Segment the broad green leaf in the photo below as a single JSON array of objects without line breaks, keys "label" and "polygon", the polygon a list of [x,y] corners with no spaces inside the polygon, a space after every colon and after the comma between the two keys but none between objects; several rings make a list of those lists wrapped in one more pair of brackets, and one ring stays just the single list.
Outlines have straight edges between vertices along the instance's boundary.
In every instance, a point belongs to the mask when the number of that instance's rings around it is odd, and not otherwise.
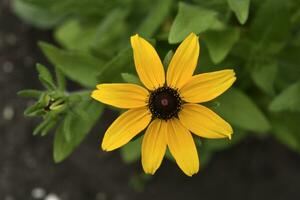
[{"label": "broad green leaf", "polygon": [[278,67],[277,63],[273,62],[271,63],[266,63],[256,64],[259,66],[255,66],[254,69],[251,70],[251,75],[256,85],[263,91],[267,94],[272,95],[276,94],[275,93],[274,88],[274,84],[278,69]]},{"label": "broad green leaf", "polygon": [[82,119],[84,119],[84,121],[88,121],[89,119],[89,112],[88,114],[85,110],[85,107],[83,106],[76,106],[76,109],[72,109],[70,114],[76,115],[78,117]]},{"label": "broad green leaf", "polygon": [[128,14],[128,11],[123,9],[117,8],[106,15],[105,17],[97,27],[91,46],[93,50],[98,51],[96,52],[102,56],[111,57],[115,55],[120,49],[126,45],[130,34],[129,33],[127,25],[125,20]]},{"label": "broad green leaf", "polygon": [[[284,39],[284,38],[287,34],[289,30],[290,22],[290,17],[288,9],[288,5],[286,2],[279,0],[266,0],[261,3],[261,4],[255,16],[251,25],[251,32],[255,38],[257,38],[268,41]],[[280,13],[280,15],[277,14]]]},{"label": "broad green leaf", "polygon": [[55,134],[54,143],[54,154],[53,154],[55,163],[58,163],[62,161],[69,156],[82,141],[91,129],[99,117],[103,110],[103,106],[100,104],[96,102],[88,101],[86,101],[76,106],[84,110],[88,117],[87,119],[83,118],[79,116],[72,118],[70,129],[70,131],[72,134],[69,143],[66,139],[64,131],[64,127],[62,123],[57,130]]},{"label": "broad green leaf", "polygon": [[226,138],[222,139],[210,139],[200,138],[196,136],[194,139],[197,146],[198,152],[200,159],[200,163],[202,167],[204,167],[208,164],[212,157],[214,152],[221,151],[231,147],[237,144],[243,140],[246,139],[247,133],[247,132],[238,129],[234,129],[234,134],[232,135],[232,139],[230,140]]},{"label": "broad green leaf", "polygon": [[74,0],[23,0],[23,1],[36,7],[40,10],[46,12],[51,12],[56,15],[60,15],[62,14],[70,16],[76,18],[80,18],[84,20],[91,21],[91,20],[100,19],[114,8],[119,7],[126,9],[131,4],[126,0],[109,0],[111,1],[95,0],[82,1]]},{"label": "broad green leaf", "polygon": [[207,30],[214,26],[215,26],[216,23],[220,23],[217,17],[217,12],[213,10],[208,9],[180,2],[179,4],[179,8],[178,13],[171,27],[168,40],[171,43],[177,43],[181,41],[192,32],[196,33],[197,34],[202,33]]},{"label": "broad green leaf", "polygon": [[260,54],[267,55],[273,55],[278,53],[284,46],[287,38],[290,33],[290,15],[286,1],[278,0],[266,0],[262,1],[261,5],[257,11],[256,15],[254,17],[250,27],[250,33],[252,38],[254,39],[256,51],[255,52],[255,56],[259,57],[263,56]]},{"label": "broad green leaf", "polygon": [[131,83],[141,85],[141,83],[138,77],[135,75],[128,73],[122,73],[121,75],[124,81],[128,83]]},{"label": "broad green leaf", "polygon": [[141,148],[142,138],[144,137],[140,137],[128,143],[121,148],[121,154],[122,158],[126,163],[130,163],[134,162],[140,158],[141,154]]},{"label": "broad green leaf", "polygon": [[142,23],[137,30],[137,33],[141,34],[143,37],[150,38],[154,34],[164,21],[167,17],[172,7],[172,0],[166,0],[162,1],[158,0],[154,6],[152,7],[154,8],[149,9],[149,13],[148,15]]},{"label": "broad green leaf", "polygon": [[280,114],[272,117],[272,121],[271,119],[273,129],[272,132],[279,141],[284,144],[291,149],[299,153],[300,153],[300,131],[299,127],[300,115],[299,113],[295,114],[287,113],[282,113]]},{"label": "broad green leaf", "polygon": [[131,66],[131,68],[134,68],[133,64],[134,63],[130,61],[133,59],[132,55],[132,51],[130,47],[126,47],[126,48],[119,52],[114,58],[104,65],[103,70],[99,73],[98,74],[98,82],[112,82],[117,78],[121,71],[125,72],[129,70],[123,70]]},{"label": "broad green leaf", "polygon": [[102,69],[102,65],[103,65],[102,61],[86,53],[77,51],[66,51],[44,42],[40,42],[39,45],[43,52],[53,65],[59,69],[67,76],[71,79],[87,87],[94,87],[98,83],[97,79],[97,75]]},{"label": "broad green leaf", "polygon": [[79,20],[75,19],[70,19],[62,24],[55,30],[54,35],[55,39],[64,47],[68,49],[75,50],[87,51],[92,46],[96,32],[97,27],[96,24],[90,23],[81,23]]},{"label": "broad green leaf", "polygon": [[270,124],[268,120],[264,114],[249,96],[248,96],[242,91],[238,89],[233,88],[221,95],[218,99],[220,106],[215,109],[223,118],[233,125],[239,128],[246,130],[262,133],[270,130]]},{"label": "broad green leaf", "polygon": [[118,50],[120,46],[124,45],[121,40],[129,37],[126,24],[124,20],[127,14],[127,10],[117,8],[106,15],[102,20],[94,22],[87,23],[79,20],[80,19],[72,19],[66,22],[59,26],[55,33],[55,37],[65,48],[76,50],[87,51],[92,49],[102,53],[106,56],[113,56],[114,51]]},{"label": "broad green leaf", "polygon": [[281,51],[277,58],[279,59],[278,63],[279,67],[278,71],[278,75],[275,83],[278,88],[283,89],[296,82],[299,80],[300,68],[300,47],[296,47],[292,45],[289,45]]},{"label": "broad green leaf", "polygon": [[230,140],[226,138],[222,139],[203,139],[203,145],[205,149],[213,152],[216,151],[220,151],[230,147],[240,142],[247,137],[247,132],[241,130],[235,129],[234,128],[234,132],[232,136],[232,139]]},{"label": "broad green leaf", "polygon": [[[296,9],[292,16],[291,17],[291,22],[294,28],[295,27],[299,27],[300,23],[300,11],[299,2],[296,0],[294,0],[293,4],[290,4],[290,6],[294,8],[295,9]],[[300,36],[299,33],[300,33],[298,30],[298,33],[296,37],[297,37],[298,41],[297,45],[300,45],[299,40],[300,39],[299,36]]]},{"label": "broad green leaf", "polygon": [[27,90],[22,90],[17,93],[17,95],[21,96],[22,97],[34,98],[38,98],[42,95],[43,91],[41,91],[33,89],[25,89]]},{"label": "broad green leaf", "polygon": [[[99,82],[111,82],[115,79],[120,78],[120,72],[126,73],[127,72],[133,71],[134,67],[133,64],[133,60],[132,51],[131,47],[128,46],[123,49],[113,58],[108,62],[105,65],[100,73],[98,73],[98,78]],[[151,9],[150,13],[140,25],[137,30],[137,33],[141,34],[144,37],[150,38],[158,29],[164,21],[166,17],[166,14],[162,14],[168,12],[170,8],[170,4],[171,0],[164,1],[157,1],[157,4],[155,4],[153,9]]]},{"label": "broad green leaf", "polygon": [[227,0],[228,3],[230,8],[235,14],[237,18],[241,24],[245,24],[245,23],[247,20],[249,12],[250,0]]},{"label": "broad green leaf", "polygon": [[91,91],[89,90],[85,90],[87,91],[82,91],[74,92],[68,96],[68,101],[70,104],[75,103],[86,100],[89,100],[90,99]]},{"label": "broad green leaf", "polygon": [[39,78],[40,80],[46,88],[50,90],[54,90],[56,87],[52,76],[49,70],[44,66],[40,64],[37,64],[37,69],[39,74]]},{"label": "broad green leaf", "polygon": [[[300,45],[300,30],[293,39],[292,43],[295,45],[299,47]],[[299,10],[299,18],[300,18],[300,8]],[[300,23],[300,19],[299,19],[299,23]]]},{"label": "broad green leaf", "polygon": [[271,111],[279,112],[277,111],[290,111],[294,112],[296,111],[300,111],[300,81],[297,82],[291,85],[276,97],[274,99],[271,103],[269,108],[270,108]]},{"label": "broad green leaf", "polygon": [[220,31],[210,31],[204,34],[204,39],[209,51],[210,56],[215,64],[219,63],[225,59],[225,58],[228,54],[235,43],[239,40],[240,34],[239,29],[235,28],[227,28],[227,29]]},{"label": "broad green leaf", "polygon": [[62,20],[65,15],[64,13],[59,14],[49,11],[43,10],[36,6],[26,2],[22,0],[13,0],[12,3],[13,10],[16,14],[19,17],[26,22],[38,28],[50,28],[54,26],[60,22]]}]

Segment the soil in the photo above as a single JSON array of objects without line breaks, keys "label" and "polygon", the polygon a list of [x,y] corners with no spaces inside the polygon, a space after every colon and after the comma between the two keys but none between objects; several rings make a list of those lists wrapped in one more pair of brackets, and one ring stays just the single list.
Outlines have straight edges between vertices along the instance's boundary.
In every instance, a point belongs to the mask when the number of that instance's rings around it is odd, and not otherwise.
[{"label": "soil", "polygon": [[[52,41],[51,32],[34,29],[20,21],[9,9],[9,0],[0,0],[0,123],[0,200],[58,199],[65,200],[101,200],[170,199],[174,200],[191,199],[214,199],[231,200],[235,199],[252,200],[268,199],[277,200],[285,199],[294,200],[300,199],[299,181],[300,177],[300,156],[271,138],[259,139],[252,137],[232,148],[215,154],[210,163],[197,175],[192,178],[186,177],[174,163],[165,160],[156,175],[144,183],[140,162],[128,166],[122,161],[118,152],[104,153],[97,149],[104,131],[116,116],[116,114],[107,110],[105,116],[111,116],[100,120],[97,125],[80,146],[67,160],[60,164],[54,164],[52,158],[52,148],[53,134],[45,137],[32,137],[32,131],[38,121],[24,118],[23,111],[30,101],[17,97],[16,92],[25,88],[41,88],[34,67],[35,62],[47,63],[36,44],[38,40]],[[143,188],[137,188],[139,183],[145,184]]]}]

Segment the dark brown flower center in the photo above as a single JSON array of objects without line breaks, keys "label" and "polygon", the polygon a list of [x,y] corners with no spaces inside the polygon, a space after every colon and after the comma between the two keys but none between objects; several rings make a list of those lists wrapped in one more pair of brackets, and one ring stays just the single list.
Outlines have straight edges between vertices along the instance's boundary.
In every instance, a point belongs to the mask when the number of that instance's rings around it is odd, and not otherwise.
[{"label": "dark brown flower center", "polygon": [[177,90],[167,87],[161,87],[150,93],[150,95],[148,105],[151,112],[153,116],[157,118],[166,120],[171,118],[173,117],[177,117],[179,110],[180,112],[182,101],[179,94]]}]

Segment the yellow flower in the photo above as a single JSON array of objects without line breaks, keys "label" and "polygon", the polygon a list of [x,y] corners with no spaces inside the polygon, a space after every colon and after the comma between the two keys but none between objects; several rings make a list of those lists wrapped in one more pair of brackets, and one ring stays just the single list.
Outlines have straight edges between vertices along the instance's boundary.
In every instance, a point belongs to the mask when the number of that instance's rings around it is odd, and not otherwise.
[{"label": "yellow flower", "polygon": [[156,51],[147,41],[138,35],[131,36],[131,43],[133,50],[135,67],[141,81],[146,88],[133,84],[101,84],[97,85],[97,90],[94,90],[91,96],[98,101],[120,108],[130,109],[119,116],[106,131],[102,144],[102,149],[106,151],[111,151],[124,145],[142,131],[148,126],[143,137],[142,146],[142,164],[143,168],[146,173],[154,174],[161,164],[167,147],[168,147],[176,162],[181,169],[186,175],[191,176],[199,171],[199,160],[197,150],[191,132],[201,137],[208,138],[230,138],[233,131],[230,125],[210,109],[198,104],[209,101],[220,95],[230,87],[236,79],[234,71],[229,69],[220,71],[200,74],[193,76],[194,71],[196,67],[200,49],[198,37],[192,32],[179,46],[169,64],[166,77],[162,63]]}]

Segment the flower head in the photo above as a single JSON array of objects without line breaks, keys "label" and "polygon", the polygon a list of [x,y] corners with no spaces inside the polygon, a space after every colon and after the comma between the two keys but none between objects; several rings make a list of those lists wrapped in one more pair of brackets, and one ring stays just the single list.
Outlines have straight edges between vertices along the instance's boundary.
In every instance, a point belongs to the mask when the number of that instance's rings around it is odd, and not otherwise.
[{"label": "flower head", "polygon": [[213,72],[200,74],[192,76],[197,65],[200,48],[198,38],[194,33],[191,33],[179,46],[170,62],[166,75],[161,61],[157,53],[150,43],[138,35],[131,36],[131,43],[133,50],[135,67],[138,75],[141,81],[146,88],[133,84],[99,84],[92,94],[93,98],[101,102],[120,108],[130,109],[119,116],[112,124],[105,133],[102,144],[102,149],[108,151],[116,149],[124,145],[146,128],[142,143],[142,164],[143,168],[146,173],[154,174],[161,164],[167,148],[169,149],[175,160],[178,165],[186,175],[191,176],[199,171],[199,160],[197,150],[191,132],[198,136],[206,138],[230,138],[233,132],[231,126],[224,120],[211,110],[202,105],[198,104],[212,100],[227,90],[233,83],[236,79],[235,74],[233,70],[224,70]]}]

